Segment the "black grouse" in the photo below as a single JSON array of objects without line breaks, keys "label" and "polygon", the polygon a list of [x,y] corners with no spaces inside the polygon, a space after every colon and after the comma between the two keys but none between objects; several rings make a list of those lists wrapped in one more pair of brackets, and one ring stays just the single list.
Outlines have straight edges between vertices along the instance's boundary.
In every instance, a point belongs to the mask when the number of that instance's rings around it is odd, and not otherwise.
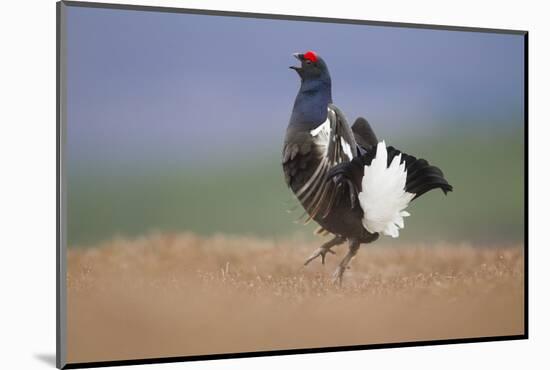
[{"label": "black grouse", "polygon": [[282,163],[286,182],[306,211],[303,216],[306,223],[314,219],[321,227],[316,231],[321,234],[331,234],[335,236],[319,248],[306,260],[305,265],[320,256],[323,264],[327,252],[334,253],[330,248],[348,241],[350,248],[333,275],[335,281],[341,283],[343,274],[351,260],[357,252],[361,243],[369,243],[377,240],[380,234],[398,238],[400,228],[404,227],[403,218],[410,215],[404,210],[410,202],[430,190],[440,188],[445,194],[453,189],[445,178],[441,170],[426,161],[404,153],[378,140],[368,122],[363,118],[358,118],[350,129],[341,110],[333,104],[331,93],[331,79],[326,63],[313,50],[302,54],[293,54],[300,62],[300,66],[290,66],[299,74],[301,85],[294,104],[283,147]]}]

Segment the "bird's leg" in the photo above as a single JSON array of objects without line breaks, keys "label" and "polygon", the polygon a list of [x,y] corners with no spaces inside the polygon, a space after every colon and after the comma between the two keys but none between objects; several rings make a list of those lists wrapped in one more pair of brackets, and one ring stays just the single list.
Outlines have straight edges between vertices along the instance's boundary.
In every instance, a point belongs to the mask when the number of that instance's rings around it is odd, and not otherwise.
[{"label": "bird's leg", "polygon": [[351,239],[349,246],[349,251],[340,263],[337,268],[333,275],[333,282],[341,285],[342,281],[343,275],[348,265],[359,249],[360,243],[357,239]]},{"label": "bird's leg", "polygon": [[331,250],[331,248],[342,243],[346,240],[345,238],[340,236],[336,236],[336,237],[328,241],[316,250],[313,253],[305,262],[304,265],[307,265],[313,260],[320,256],[321,256],[322,265],[323,264],[325,263],[325,256],[327,252],[334,254],[335,254],[335,252]]}]

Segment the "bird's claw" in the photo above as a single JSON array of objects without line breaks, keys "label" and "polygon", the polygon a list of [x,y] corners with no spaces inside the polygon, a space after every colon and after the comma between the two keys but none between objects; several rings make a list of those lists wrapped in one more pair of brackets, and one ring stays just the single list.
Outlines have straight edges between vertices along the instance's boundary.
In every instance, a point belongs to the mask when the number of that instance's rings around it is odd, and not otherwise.
[{"label": "bird's claw", "polygon": [[345,271],[351,268],[348,264],[344,266],[340,264],[337,268],[332,275],[332,283],[341,287],[342,286],[343,276]]},{"label": "bird's claw", "polygon": [[343,275],[345,271],[345,268],[341,266],[338,266],[338,267],[335,271],[332,276],[332,283],[335,285],[341,286],[342,285]]},{"label": "bird's claw", "polygon": [[330,249],[332,248],[325,248],[321,247],[314,251],[313,254],[305,261],[304,266],[308,265],[309,263],[318,257],[321,256],[321,261],[324,266],[325,262],[325,258],[327,252],[328,253],[334,254],[336,253]]}]

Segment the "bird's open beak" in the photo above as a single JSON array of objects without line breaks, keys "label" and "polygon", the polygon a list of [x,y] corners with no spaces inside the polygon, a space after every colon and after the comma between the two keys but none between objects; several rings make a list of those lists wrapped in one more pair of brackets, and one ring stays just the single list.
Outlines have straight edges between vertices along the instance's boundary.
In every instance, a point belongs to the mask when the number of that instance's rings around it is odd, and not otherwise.
[{"label": "bird's open beak", "polygon": [[[302,62],[303,58],[303,54],[297,53],[293,53],[295,54],[291,54],[299,61]],[[288,68],[293,69],[300,74],[300,73],[302,70],[301,66],[291,66]]]}]

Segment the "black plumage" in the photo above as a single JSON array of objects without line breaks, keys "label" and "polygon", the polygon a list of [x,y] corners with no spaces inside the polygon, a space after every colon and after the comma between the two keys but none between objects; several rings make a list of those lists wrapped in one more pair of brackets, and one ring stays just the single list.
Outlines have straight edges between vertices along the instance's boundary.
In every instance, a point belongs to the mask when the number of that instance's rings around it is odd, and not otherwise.
[{"label": "black plumage", "polygon": [[[331,248],[349,240],[349,251],[340,264],[334,276],[339,282],[348,264],[356,253],[361,243],[369,243],[377,239],[381,232],[395,237],[398,229],[403,227],[403,219],[407,214],[404,210],[408,203],[430,190],[438,188],[446,193],[453,190],[439,168],[429,164],[426,160],[416,158],[380,142],[366,119],[359,117],[350,128],[342,111],[332,103],[331,78],[324,60],[312,51],[295,55],[302,65],[292,67],[301,77],[301,86],[296,98],[284,142],[282,161],[286,184],[290,187],[305,210],[302,218],[307,222],[313,220],[320,225],[318,232],[322,234],[333,234],[334,238],[323,245],[311,255],[306,264],[320,255],[324,263],[326,253],[332,252]],[[380,165],[383,156],[387,156],[387,163]],[[396,157],[399,162],[392,163]]]},{"label": "black plumage", "polygon": [[352,130],[354,134],[357,144],[364,149],[364,152],[371,147],[378,145],[378,140],[373,130],[367,120],[362,117],[358,117],[352,126]]},{"label": "black plumage", "polygon": [[[396,156],[401,155],[401,163],[405,163],[406,177],[405,191],[415,194],[413,200],[430,190],[439,188],[446,194],[453,189],[444,177],[443,173],[438,167],[431,165],[424,159],[420,159],[402,152],[391,146],[387,147],[388,157],[387,161],[388,167]],[[364,152],[364,154],[356,157],[351,161],[342,163],[332,168],[327,175],[327,181],[331,180],[337,183],[342,183],[344,179],[350,181],[354,184],[352,189],[356,194],[360,191],[363,174],[364,166],[371,164],[372,160],[376,157],[377,151],[377,147],[371,147],[371,149]]]}]

